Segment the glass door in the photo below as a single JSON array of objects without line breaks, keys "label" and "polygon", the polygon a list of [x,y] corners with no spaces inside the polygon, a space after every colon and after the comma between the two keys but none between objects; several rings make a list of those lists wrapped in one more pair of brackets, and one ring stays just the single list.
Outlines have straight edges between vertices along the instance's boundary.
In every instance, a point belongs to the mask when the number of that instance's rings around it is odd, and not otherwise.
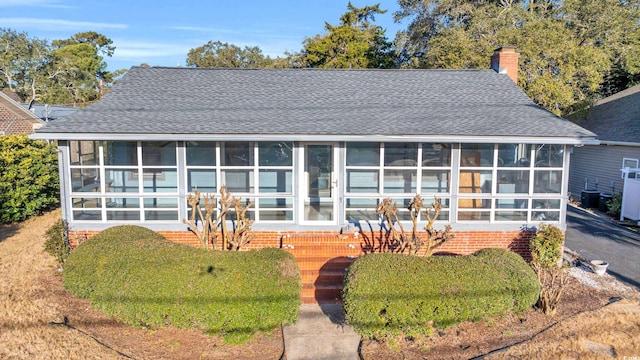
[{"label": "glass door", "polygon": [[337,178],[335,170],[336,164],[336,148],[335,144],[308,144],[304,146],[304,177],[305,181],[304,186],[305,190],[304,199],[304,222],[309,223],[316,223],[335,224],[337,215]]}]

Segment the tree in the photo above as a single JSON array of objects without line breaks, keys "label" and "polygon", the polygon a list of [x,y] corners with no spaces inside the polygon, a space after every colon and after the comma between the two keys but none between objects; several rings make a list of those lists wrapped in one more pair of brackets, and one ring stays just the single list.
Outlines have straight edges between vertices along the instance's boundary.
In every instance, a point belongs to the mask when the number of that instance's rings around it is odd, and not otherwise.
[{"label": "tree", "polygon": [[597,97],[621,90],[636,81],[640,70],[639,54],[640,50],[640,14],[637,0],[631,1],[608,0],[596,1],[568,0],[563,1],[547,0],[491,0],[468,2],[453,0],[405,0],[400,3],[402,9],[395,14],[396,20],[410,19],[409,27],[396,38],[396,44],[400,49],[400,60],[405,67],[442,68],[488,68],[488,58],[494,49],[503,45],[512,45],[518,47],[520,54],[520,69],[519,84],[535,102],[559,115],[565,115],[593,102]]},{"label": "tree", "polygon": [[383,14],[387,11],[380,9],[379,4],[357,8],[349,2],[347,12],[341,16],[339,25],[335,26],[325,23],[326,34],[305,39],[301,57],[301,66],[324,68],[387,68],[394,67],[392,45],[385,36],[385,31],[382,27],[372,24],[376,14]]},{"label": "tree", "polygon": [[[52,51],[52,56],[49,68],[49,77],[55,81],[51,85],[58,85],[67,92],[68,98],[74,105],[97,100],[100,96],[98,80],[99,75],[102,71],[102,58],[96,55],[95,49],[90,44],[84,43],[77,43],[63,46]],[[58,98],[56,102],[69,102]]]},{"label": "tree", "polygon": [[256,46],[252,47],[246,46],[243,49],[235,45],[218,41],[210,41],[199,47],[189,50],[186,63],[189,66],[209,68],[261,68],[270,67],[272,61],[268,56],[266,57],[262,54],[262,50]]},{"label": "tree", "polygon": [[92,31],[79,33],[68,39],[53,41],[51,45],[46,41],[30,37],[25,33],[18,33],[12,30],[0,28],[0,87],[6,87],[15,92],[25,101],[32,99],[42,102],[62,104],[71,103],[76,104],[98,100],[110,85],[123,71],[110,72],[106,70],[107,65],[102,56],[111,56],[115,50],[111,40],[101,34]]},{"label": "tree", "polygon": [[46,41],[41,40],[29,37],[27,33],[19,33],[13,30],[9,29],[0,28],[0,79],[1,87],[7,87],[12,91],[17,93],[22,99],[37,98],[36,89],[37,81],[40,77],[43,68],[49,55],[49,47]]},{"label": "tree", "polygon": [[[107,66],[103,56],[111,57],[115,50],[112,40],[101,34],[91,31],[78,33],[67,39],[53,41],[52,45],[54,49],[54,65],[52,71],[62,78],[63,84],[73,95],[73,102],[98,100],[104,93],[106,85],[114,81],[116,75],[106,70]],[[89,88],[97,89],[95,96],[87,96],[79,97],[80,91],[90,95]],[[70,67],[70,71],[64,71],[65,67]],[[73,84],[67,80],[73,78]]]},{"label": "tree", "polygon": [[107,38],[105,35],[97,33],[93,31],[89,31],[87,32],[81,32],[74,35],[68,39],[58,40],[54,40],[52,44],[55,48],[59,48],[70,45],[85,43],[91,45],[95,49],[97,54],[101,54],[105,56],[111,57],[116,49],[111,39]]}]

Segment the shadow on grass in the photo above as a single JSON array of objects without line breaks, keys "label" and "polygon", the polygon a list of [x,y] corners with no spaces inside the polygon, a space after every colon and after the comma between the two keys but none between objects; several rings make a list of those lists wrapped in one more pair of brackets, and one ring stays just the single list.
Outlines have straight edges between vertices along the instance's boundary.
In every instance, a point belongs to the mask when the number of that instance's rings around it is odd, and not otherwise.
[{"label": "shadow on grass", "polygon": [[4,241],[17,233],[20,227],[19,224],[7,224],[5,225],[0,225],[0,243]]}]

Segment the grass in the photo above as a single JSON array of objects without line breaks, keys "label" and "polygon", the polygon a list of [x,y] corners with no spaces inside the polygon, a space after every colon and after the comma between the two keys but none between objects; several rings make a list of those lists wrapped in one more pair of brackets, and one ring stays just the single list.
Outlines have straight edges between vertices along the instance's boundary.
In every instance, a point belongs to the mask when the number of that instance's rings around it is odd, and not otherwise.
[{"label": "grass", "polygon": [[64,280],[65,288],[80,297],[91,299],[93,306],[134,326],[153,327],[174,326],[180,328],[199,328],[211,334],[222,335],[227,343],[241,343],[252,338],[255,333],[267,331],[296,320],[299,304],[300,274],[294,259],[291,255],[279,249],[267,249],[245,252],[214,252],[171,243],[160,235],[147,229],[134,226],[118,226],[99,233],[75,249],[65,263]]}]

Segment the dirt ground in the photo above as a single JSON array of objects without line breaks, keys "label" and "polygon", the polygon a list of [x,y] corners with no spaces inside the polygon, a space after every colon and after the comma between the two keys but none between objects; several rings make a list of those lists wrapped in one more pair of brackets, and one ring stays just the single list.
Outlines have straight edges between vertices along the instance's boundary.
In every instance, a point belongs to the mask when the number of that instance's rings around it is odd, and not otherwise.
[{"label": "dirt ground", "polygon": [[[242,346],[224,345],[219,337],[208,336],[197,330],[135,328],[121,323],[91,308],[89,301],[78,299],[63,289],[54,259],[43,251],[44,233],[60,216],[58,212],[52,212],[21,224],[0,226],[0,359],[196,359],[279,359],[284,352],[281,330],[261,336]],[[438,331],[432,336],[420,342],[399,339],[386,343],[365,340],[360,351],[363,359],[466,359],[484,356],[491,359],[514,358],[640,358],[640,297],[634,289],[624,286],[608,275],[598,276],[583,268],[571,268],[571,281],[562,299],[557,315],[549,317],[533,309],[520,314],[508,314],[502,317],[473,323],[469,322]]]}]

